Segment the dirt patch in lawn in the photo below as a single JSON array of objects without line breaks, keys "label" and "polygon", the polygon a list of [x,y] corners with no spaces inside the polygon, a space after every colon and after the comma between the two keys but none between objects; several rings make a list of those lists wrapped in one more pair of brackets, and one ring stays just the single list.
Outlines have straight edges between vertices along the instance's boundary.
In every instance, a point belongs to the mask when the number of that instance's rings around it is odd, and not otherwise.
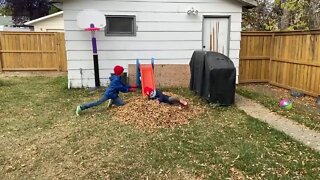
[{"label": "dirt patch in lawn", "polygon": [[[188,102],[188,107],[181,107],[177,105],[171,105],[164,103],[160,103],[156,100],[148,100],[140,96],[138,97],[133,97],[127,100],[127,102],[124,106],[115,108],[113,110],[114,114],[114,118],[119,121],[124,122],[128,124],[132,124],[136,127],[146,130],[154,130],[160,128],[173,128],[180,125],[189,124],[190,120],[196,117],[205,111],[206,108],[185,98]],[[172,93],[164,93],[171,96],[179,97]]]}]

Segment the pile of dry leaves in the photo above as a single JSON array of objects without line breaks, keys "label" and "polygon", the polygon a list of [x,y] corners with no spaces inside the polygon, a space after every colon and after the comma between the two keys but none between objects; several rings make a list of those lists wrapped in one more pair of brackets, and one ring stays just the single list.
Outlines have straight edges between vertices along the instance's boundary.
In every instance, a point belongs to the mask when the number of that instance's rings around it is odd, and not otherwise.
[{"label": "pile of dry leaves", "polygon": [[[180,106],[175,105],[171,105],[163,103],[160,103],[156,100],[148,100],[140,96],[138,97],[134,97],[127,100],[125,105],[121,107],[114,108],[114,116],[113,116],[116,120],[131,124],[139,128],[153,130],[151,129],[164,128],[172,128],[179,125],[188,124],[190,120],[205,111],[205,107],[203,107],[199,104],[194,104],[186,99],[189,102],[188,107],[184,108],[180,108]],[[164,93],[171,96],[178,96],[171,93]]]}]

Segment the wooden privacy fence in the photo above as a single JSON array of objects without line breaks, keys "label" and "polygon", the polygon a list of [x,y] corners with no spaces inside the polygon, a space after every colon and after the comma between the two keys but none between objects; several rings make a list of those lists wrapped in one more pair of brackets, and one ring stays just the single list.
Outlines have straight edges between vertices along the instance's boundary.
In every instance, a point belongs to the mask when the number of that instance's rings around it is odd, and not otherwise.
[{"label": "wooden privacy fence", "polygon": [[0,71],[67,71],[65,44],[64,33],[52,32],[46,32],[42,33],[38,32],[0,32]]},{"label": "wooden privacy fence", "polygon": [[313,96],[316,96],[320,94],[320,30],[316,30],[312,31],[274,32],[243,32],[241,41],[239,83],[258,82],[269,82],[270,84],[289,89],[296,89]]}]

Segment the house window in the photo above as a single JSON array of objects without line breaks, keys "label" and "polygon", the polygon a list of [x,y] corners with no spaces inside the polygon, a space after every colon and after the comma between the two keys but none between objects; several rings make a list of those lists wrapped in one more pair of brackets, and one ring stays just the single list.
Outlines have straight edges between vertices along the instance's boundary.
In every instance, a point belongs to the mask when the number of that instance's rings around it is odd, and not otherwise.
[{"label": "house window", "polygon": [[136,17],[133,15],[109,15],[111,16],[106,16],[106,22],[105,35],[108,36],[135,36],[136,34]]}]

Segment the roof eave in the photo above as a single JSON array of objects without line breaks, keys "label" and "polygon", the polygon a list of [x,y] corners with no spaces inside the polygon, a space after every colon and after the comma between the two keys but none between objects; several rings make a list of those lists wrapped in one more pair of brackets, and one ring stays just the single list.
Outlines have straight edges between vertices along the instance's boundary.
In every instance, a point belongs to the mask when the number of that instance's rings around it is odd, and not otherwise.
[{"label": "roof eave", "polygon": [[[257,2],[254,0],[236,0],[244,4],[244,7],[249,8],[253,8],[257,6]],[[63,1],[61,0],[49,0],[49,2],[50,2],[58,8],[62,9],[62,7]]]},{"label": "roof eave", "polygon": [[245,5],[244,6],[244,7],[249,8],[253,8],[257,6],[257,2],[254,0],[237,0]]},{"label": "roof eave", "polygon": [[59,11],[59,12],[45,16],[37,19],[35,19],[31,21],[24,23],[24,25],[31,25],[37,22],[47,19],[58,16],[59,15],[63,14],[63,11]]}]

